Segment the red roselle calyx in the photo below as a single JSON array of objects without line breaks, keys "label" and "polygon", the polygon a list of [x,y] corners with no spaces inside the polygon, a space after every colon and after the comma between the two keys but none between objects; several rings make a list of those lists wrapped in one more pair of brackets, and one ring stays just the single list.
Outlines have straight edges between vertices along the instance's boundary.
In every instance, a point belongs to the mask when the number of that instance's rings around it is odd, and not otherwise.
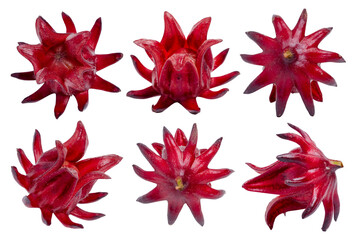
[{"label": "red roselle calyx", "polygon": [[322,201],[325,211],[325,218],[323,223],[322,230],[326,231],[330,225],[333,217],[336,222],[338,217],[340,208],[340,203],[337,188],[337,181],[335,171],[343,166],[342,162],[329,159],[319,150],[306,132],[291,124],[289,126],[301,134],[299,135],[291,133],[282,134],[278,134],[279,137],[297,143],[300,147],[293,150],[288,153],[277,156],[278,161],[266,167],[260,168],[248,163],[250,167],[260,174],[260,175],[244,183],[243,187],[250,191],[275,194],[280,195],[269,203],[265,213],[266,222],[271,230],[276,217],[282,213],[295,210],[304,209],[302,216],[304,219],[314,213]]},{"label": "red roselle calyx", "polygon": [[118,61],[122,58],[122,53],[117,53],[100,55],[96,55],[95,51],[101,31],[101,18],[97,19],[91,31],[87,31],[77,32],[74,24],[71,18],[63,12],[62,17],[66,27],[66,33],[56,33],[54,30],[42,17],[38,17],[36,21],[36,31],[41,44],[32,45],[21,42],[17,48],[20,54],[22,55],[32,63],[34,70],[29,72],[12,73],[12,76],[23,80],[36,80],[37,83],[42,85],[39,90],[24,99],[22,103],[34,102],[38,101],[53,93],[56,93],[55,117],[57,118],[64,112],[70,97],[74,95],[77,101],[79,110],[83,111],[86,107],[88,103],[88,93],[89,89],[97,89],[110,92],[120,92],[119,88],[97,75],[96,72]]},{"label": "red roselle calyx", "polygon": [[193,28],[186,39],[179,25],[173,16],[167,12],[164,13],[165,26],[164,34],[161,42],[145,39],[136,40],[135,43],[144,49],[156,66],[151,70],[147,69],[135,56],[131,56],[135,67],[140,75],[152,84],[151,86],[141,90],[128,92],[126,96],[142,99],[160,95],[160,98],[156,104],[151,107],[154,112],[161,112],[177,101],[191,113],[195,114],[201,111],[197,104],[196,97],[201,97],[209,99],[214,99],[222,96],[229,90],[225,88],[217,91],[210,90],[210,89],[224,84],[239,75],[237,71],[218,77],[211,77],[211,73],[223,63],[227,55],[229,49],[226,49],[213,59],[210,47],[222,41],[223,40],[207,40],[207,32],[212,18],[205,18],[197,23]]},{"label": "red roselle calyx", "polygon": [[106,196],[106,192],[89,193],[96,181],[100,179],[109,179],[105,172],[119,163],[122,158],[116,155],[109,155],[81,160],[85,152],[88,145],[88,138],[83,124],[79,121],[75,132],[71,138],[64,143],[56,140],[56,147],[43,153],[40,135],[38,131],[35,131],[33,146],[35,161],[33,165],[22,150],[18,148],[18,157],[21,164],[25,171],[25,175],[19,173],[16,167],[12,166],[12,172],[15,179],[18,183],[28,191],[29,195],[23,198],[23,202],[27,207],[40,208],[42,215],[43,222],[47,225],[51,224],[52,213],[54,214],[64,226],[74,228],[84,228],[81,224],[72,222],[68,215],[72,215],[85,220],[93,220],[105,216],[100,213],[93,213],[82,210],[77,205],[96,201]]},{"label": "red roselle calyx", "polygon": [[200,225],[204,225],[204,218],[201,209],[200,198],[215,199],[220,198],[226,192],[211,188],[210,182],[227,176],[232,173],[232,170],[226,169],[209,169],[208,165],[218,150],[220,146],[222,138],[218,139],[209,149],[202,149],[200,150],[196,148],[198,134],[196,126],[194,123],[189,140],[186,137],[182,130],[178,129],[175,134],[175,138],[165,127],[163,132],[164,144],[154,143],[152,145],[158,154],[155,153],[143,144],[137,144],[141,152],[151,165],[155,171],[145,171],[135,165],[133,166],[137,175],[146,180],[157,184],[157,186],[150,192],[138,198],[138,201],[144,203],[150,203],[164,200],[168,200],[168,223],[173,224],[176,220],[184,204],[187,204],[196,220]]},{"label": "red roselle calyx", "polygon": [[324,62],[345,62],[343,58],[338,54],[333,52],[322,50],[318,48],[319,43],[329,34],[332,28],[323,28],[305,37],[305,30],[307,19],[307,11],[304,9],[294,29],[291,31],[281,17],[276,15],[272,18],[276,34],[274,39],[256,32],[248,32],[246,33],[252,40],[256,42],[263,51],[262,53],[251,55],[242,54],[241,56],[245,62],[264,66],[262,73],[251,82],[244,93],[249,94],[254,92],[268,85],[274,84],[269,98],[270,102],[276,102],[276,113],[278,117],[282,116],[286,106],[287,101],[291,93],[299,93],[304,103],[307,110],[312,117],[315,113],[313,100],[322,102],[323,98],[318,82],[332,86],[336,86],[336,82],[330,75],[320,68],[320,64]]}]

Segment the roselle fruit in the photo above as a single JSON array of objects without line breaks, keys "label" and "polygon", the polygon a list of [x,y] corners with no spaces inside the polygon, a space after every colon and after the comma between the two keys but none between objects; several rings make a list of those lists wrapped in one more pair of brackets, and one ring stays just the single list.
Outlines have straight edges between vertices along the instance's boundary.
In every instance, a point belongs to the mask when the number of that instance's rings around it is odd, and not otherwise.
[{"label": "roselle fruit", "polygon": [[152,110],[157,113],[163,111],[176,102],[180,104],[191,113],[196,114],[201,112],[195,97],[201,97],[209,99],[214,99],[223,96],[228,90],[226,87],[215,92],[210,89],[219,86],[228,82],[240,74],[236,71],[223,76],[215,77],[211,77],[211,73],[223,63],[228,53],[229,49],[224,50],[220,54],[213,58],[210,47],[222,41],[222,40],[207,39],[207,34],[211,21],[210,17],[202,19],[192,29],[186,39],[179,25],[173,16],[166,11],[164,15],[165,27],[164,34],[161,41],[144,39],[136,40],[135,44],[143,48],[154,63],[156,67],[152,70],[147,69],[135,56],[131,56],[136,69],[141,76],[151,83],[151,86],[141,90],[127,92],[127,96],[134,98],[143,99],[161,95],[158,102],[152,106]]},{"label": "roselle fruit", "polygon": [[346,62],[339,54],[333,52],[322,50],[318,48],[319,43],[331,32],[332,28],[323,28],[305,37],[305,30],[307,19],[307,11],[304,9],[294,29],[290,30],[289,28],[280,16],[274,15],[272,19],[276,34],[274,39],[256,32],[247,32],[246,34],[259,45],[263,52],[258,54],[252,55],[242,54],[241,56],[244,61],[254,64],[264,66],[263,71],[250,84],[247,88],[244,93],[249,94],[254,92],[272,83],[273,87],[269,98],[270,102],[276,102],[276,114],[279,118],[284,112],[290,93],[299,93],[304,103],[307,110],[312,117],[315,113],[314,100],[322,102],[323,98],[318,82],[332,86],[337,85],[334,79],[327,73],[321,69],[320,64],[326,62]]},{"label": "roselle fruit", "polygon": [[97,19],[91,31],[87,31],[77,32],[74,24],[71,18],[63,12],[62,17],[66,27],[66,33],[57,33],[42,17],[38,17],[36,21],[36,31],[41,44],[32,45],[21,42],[17,48],[20,54],[30,61],[33,66],[34,70],[27,72],[13,73],[12,76],[23,80],[36,80],[36,84],[43,84],[37,91],[24,99],[22,103],[36,102],[54,93],[56,94],[56,103],[54,111],[55,117],[58,118],[64,112],[70,97],[74,95],[77,101],[79,110],[82,111],[87,107],[88,101],[88,90],[95,89],[111,92],[120,92],[119,88],[97,75],[96,72],[120,60],[124,56],[120,53],[104,54],[103,55],[95,54],[95,50],[101,33],[101,18]]},{"label": "roselle fruit", "polygon": [[82,204],[94,202],[106,196],[106,192],[89,193],[97,180],[110,178],[105,172],[119,163],[122,158],[115,154],[81,160],[85,152],[88,145],[88,138],[83,124],[79,120],[75,132],[71,138],[64,143],[57,141],[55,147],[43,153],[40,134],[36,129],[34,137],[33,148],[35,160],[35,164],[31,163],[23,151],[24,150],[18,149],[18,158],[26,174],[20,174],[15,166],[12,167],[12,172],[15,179],[19,184],[27,190],[29,194],[23,198],[23,202],[27,207],[36,208],[40,208],[43,222],[47,225],[51,224],[52,215],[54,214],[64,226],[72,228],[84,228],[81,224],[75,223],[69,218],[69,214],[85,220],[93,220],[104,216],[104,214],[88,212],[80,208],[77,204]]},{"label": "roselle fruit", "polygon": [[250,191],[280,195],[270,202],[266,210],[265,217],[266,222],[270,229],[272,229],[277,216],[281,214],[290,211],[303,209],[302,218],[306,218],[316,211],[322,202],[325,210],[325,218],[323,223],[322,230],[326,231],[330,225],[333,217],[336,222],[340,209],[340,203],[337,188],[337,180],[335,171],[343,166],[341,161],[329,159],[318,149],[308,134],[296,126],[289,124],[290,127],[297,131],[300,135],[292,133],[278,134],[280,138],[292,141],[298,144],[300,147],[296,148],[288,153],[277,156],[278,161],[266,167],[261,168],[249,163],[247,164],[260,175],[244,183],[243,188]]},{"label": "roselle fruit", "polygon": [[210,182],[226,177],[233,172],[229,169],[209,169],[208,165],[219,149],[222,139],[218,139],[209,149],[197,149],[197,143],[198,133],[196,125],[194,123],[190,136],[189,141],[181,129],[177,129],[174,137],[165,127],[163,133],[164,145],[159,143],[152,144],[157,154],[141,143],[138,144],[139,149],[154,169],[156,171],[145,171],[136,165],[132,165],[138,176],[157,185],[153,190],[137,199],[140,203],[150,203],[165,200],[168,202],[168,222],[170,225],[175,222],[184,204],[188,205],[195,219],[200,225],[204,225],[204,219],[200,203],[200,199],[204,198],[211,199],[216,199],[222,197],[226,191],[213,189],[210,184]]}]

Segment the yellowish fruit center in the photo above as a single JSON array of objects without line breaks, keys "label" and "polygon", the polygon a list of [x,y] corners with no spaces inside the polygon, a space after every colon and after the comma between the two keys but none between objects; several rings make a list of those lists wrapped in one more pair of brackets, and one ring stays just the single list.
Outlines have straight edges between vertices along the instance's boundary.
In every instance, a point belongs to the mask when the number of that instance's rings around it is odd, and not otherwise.
[{"label": "yellowish fruit center", "polygon": [[180,176],[175,179],[176,183],[175,189],[180,191],[184,190],[184,185],[181,177]]},{"label": "yellowish fruit center", "polygon": [[283,52],[283,57],[289,60],[293,59],[294,57],[294,55],[292,51],[288,49]]}]

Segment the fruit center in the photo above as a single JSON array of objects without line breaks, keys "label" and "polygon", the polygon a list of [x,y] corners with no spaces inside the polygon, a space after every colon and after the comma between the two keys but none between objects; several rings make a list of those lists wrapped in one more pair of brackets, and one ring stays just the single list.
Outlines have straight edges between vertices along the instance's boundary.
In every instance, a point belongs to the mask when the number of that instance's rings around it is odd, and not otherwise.
[{"label": "fruit center", "polygon": [[184,185],[181,177],[179,176],[180,177],[176,177],[175,182],[176,180],[176,184],[175,189],[180,191],[184,190]]},{"label": "fruit center", "polygon": [[65,46],[61,44],[52,48],[50,51],[51,51],[52,57],[49,63],[48,62],[48,67],[59,75],[63,77],[65,76],[62,76],[68,72],[68,71],[73,69],[78,66],[82,66],[81,65],[77,60],[70,57],[67,52]]},{"label": "fruit center", "polygon": [[283,52],[283,58],[286,62],[291,63],[292,63],[297,60],[297,55],[296,51],[292,48],[286,48]]}]

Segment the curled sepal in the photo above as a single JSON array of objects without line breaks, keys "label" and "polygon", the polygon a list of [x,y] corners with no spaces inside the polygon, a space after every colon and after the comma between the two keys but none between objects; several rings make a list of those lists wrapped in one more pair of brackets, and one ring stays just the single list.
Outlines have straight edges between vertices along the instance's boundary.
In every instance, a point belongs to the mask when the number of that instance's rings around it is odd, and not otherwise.
[{"label": "curled sepal", "polygon": [[88,145],[88,140],[85,128],[81,121],[78,121],[76,129],[73,135],[69,140],[64,143],[68,151],[66,158],[66,160],[71,162],[75,162],[81,159],[83,156],[85,152]]},{"label": "curled sepal", "polygon": [[272,229],[274,224],[274,222],[277,216],[283,213],[285,214],[286,212],[291,211],[302,209],[307,205],[299,199],[298,198],[300,197],[290,196],[279,196],[277,197],[271,201],[267,207],[265,216],[266,222],[270,229]]}]

